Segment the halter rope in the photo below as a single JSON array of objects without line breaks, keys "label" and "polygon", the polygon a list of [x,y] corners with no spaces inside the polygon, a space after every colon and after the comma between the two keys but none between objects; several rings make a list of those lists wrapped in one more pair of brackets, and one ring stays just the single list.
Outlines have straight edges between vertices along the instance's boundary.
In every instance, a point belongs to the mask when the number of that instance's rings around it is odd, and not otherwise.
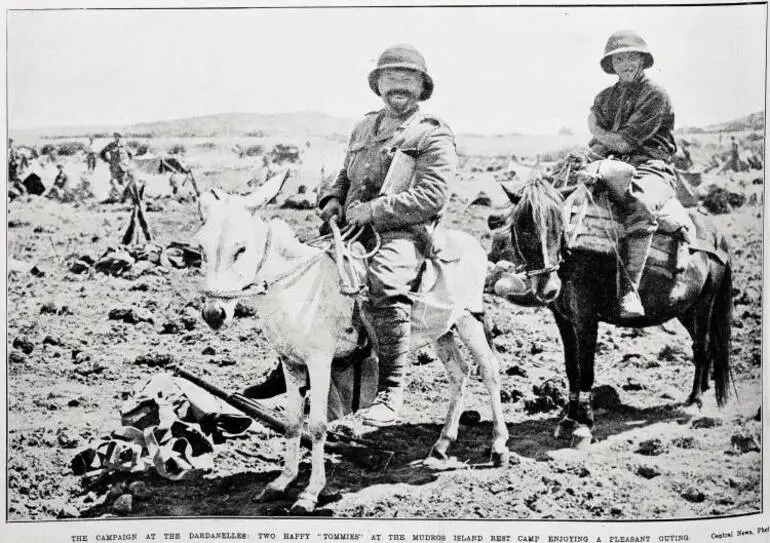
[{"label": "halter rope", "polygon": [[266,294],[269,288],[296,274],[301,271],[305,271],[316,262],[322,259],[327,253],[322,251],[303,261],[286,271],[272,278],[259,281],[258,278],[260,273],[268,259],[268,254],[271,248],[272,244],[273,231],[271,226],[268,222],[268,230],[263,254],[258,264],[255,272],[254,279],[240,290],[228,290],[215,291],[204,289],[203,292],[212,297],[217,298],[228,299],[250,297]]}]

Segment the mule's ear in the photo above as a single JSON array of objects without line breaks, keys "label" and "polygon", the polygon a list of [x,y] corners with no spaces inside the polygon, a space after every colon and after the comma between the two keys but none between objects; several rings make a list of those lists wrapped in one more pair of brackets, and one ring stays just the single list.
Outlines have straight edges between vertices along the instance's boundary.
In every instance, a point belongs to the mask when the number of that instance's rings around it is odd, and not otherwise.
[{"label": "mule's ear", "polygon": [[290,176],[290,171],[288,168],[284,171],[272,177],[245,197],[246,201],[246,207],[253,213],[268,203],[279,194],[285,183]]},{"label": "mule's ear", "polygon": [[224,200],[225,195],[217,189],[211,189],[201,194],[198,200],[199,213],[204,224],[209,217],[212,207],[219,201]]},{"label": "mule's ear", "polygon": [[517,204],[521,200],[520,191],[521,186],[522,185],[518,184],[511,186],[507,183],[499,183],[502,189],[509,199],[513,204]]}]

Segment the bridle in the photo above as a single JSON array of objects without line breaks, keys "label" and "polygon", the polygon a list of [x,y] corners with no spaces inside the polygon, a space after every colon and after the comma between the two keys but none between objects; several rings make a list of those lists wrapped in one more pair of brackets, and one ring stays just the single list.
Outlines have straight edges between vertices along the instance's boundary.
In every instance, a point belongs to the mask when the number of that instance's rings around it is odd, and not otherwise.
[{"label": "bridle", "polygon": [[[547,250],[547,242],[545,230],[538,225],[538,229],[540,236],[540,242],[544,266],[540,268],[529,270],[527,269],[528,265],[527,261],[520,247],[517,228],[515,220],[511,220],[511,230],[513,234],[513,238],[515,250],[522,263],[520,272],[527,278],[550,274],[559,270],[562,262],[561,249],[559,250],[556,263],[551,264]],[[516,206],[512,211],[512,218],[515,216]]]},{"label": "bridle", "polygon": [[267,232],[264,249],[261,257],[258,263],[253,279],[241,289],[237,290],[215,290],[203,289],[203,293],[213,298],[226,299],[232,299],[257,296],[267,294],[269,288],[301,272],[305,272],[315,263],[323,258],[327,253],[322,251],[302,261],[297,265],[282,273],[274,277],[267,279],[260,279],[260,274],[266,263],[272,245],[273,231],[271,224],[267,222]]}]

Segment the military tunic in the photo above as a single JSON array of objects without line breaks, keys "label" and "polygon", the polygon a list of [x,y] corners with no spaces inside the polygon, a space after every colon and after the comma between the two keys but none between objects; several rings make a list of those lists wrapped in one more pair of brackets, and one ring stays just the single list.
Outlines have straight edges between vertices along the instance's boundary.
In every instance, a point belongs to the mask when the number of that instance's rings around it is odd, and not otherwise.
[{"label": "military tunic", "polygon": [[[444,213],[450,194],[449,185],[456,178],[457,158],[454,136],[446,123],[437,117],[420,111],[407,115],[400,124],[385,126],[383,122],[386,114],[385,109],[367,114],[354,128],[348,146],[343,166],[334,182],[320,193],[319,204],[322,208],[331,196],[337,198],[347,211],[355,202],[370,206],[373,227],[382,237],[381,249],[371,258],[369,272],[370,299],[375,307],[396,298],[404,299],[413,287],[430,243],[430,234]],[[396,194],[378,195],[396,148],[416,159],[415,177],[410,189]]]},{"label": "military tunic", "polygon": [[[639,79],[629,83],[619,81],[614,85],[603,90],[595,99],[592,110],[600,127],[618,134],[634,149],[628,155],[615,157],[634,165],[637,170],[629,189],[630,199],[625,223],[627,234],[655,232],[657,225],[657,213],[665,203],[676,195],[676,174],[671,164],[672,159],[677,149],[673,133],[675,117],[669,96],[663,88],[642,75]],[[601,155],[607,156],[613,153],[592,141],[592,149]]]},{"label": "military tunic", "polygon": [[106,146],[100,153],[101,158],[109,163],[111,177],[122,185],[126,177],[130,172],[131,161],[133,154],[128,147],[122,142],[119,143],[114,141]]}]

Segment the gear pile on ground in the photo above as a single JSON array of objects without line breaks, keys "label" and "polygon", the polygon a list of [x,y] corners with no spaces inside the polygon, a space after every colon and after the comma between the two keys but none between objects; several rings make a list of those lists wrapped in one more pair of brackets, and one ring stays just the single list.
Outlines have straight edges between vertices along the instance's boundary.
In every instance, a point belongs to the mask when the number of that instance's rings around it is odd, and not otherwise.
[{"label": "gear pile on ground", "polygon": [[71,461],[71,469],[75,475],[101,475],[117,471],[142,473],[153,470],[163,477],[172,480],[185,480],[213,467],[214,445],[223,443],[226,438],[244,434],[252,423],[251,419],[238,413],[195,385],[161,373],[139,387],[132,398],[126,401],[120,410],[122,427],[113,431],[111,436],[79,452]]},{"label": "gear pile on ground", "polygon": [[172,242],[165,248],[155,243],[150,243],[125,247],[120,246],[108,248],[98,259],[94,259],[88,255],[75,255],[68,267],[70,272],[78,274],[96,271],[109,275],[130,278],[136,278],[157,266],[164,269],[172,268],[201,267],[201,255],[197,248],[182,242]]}]

